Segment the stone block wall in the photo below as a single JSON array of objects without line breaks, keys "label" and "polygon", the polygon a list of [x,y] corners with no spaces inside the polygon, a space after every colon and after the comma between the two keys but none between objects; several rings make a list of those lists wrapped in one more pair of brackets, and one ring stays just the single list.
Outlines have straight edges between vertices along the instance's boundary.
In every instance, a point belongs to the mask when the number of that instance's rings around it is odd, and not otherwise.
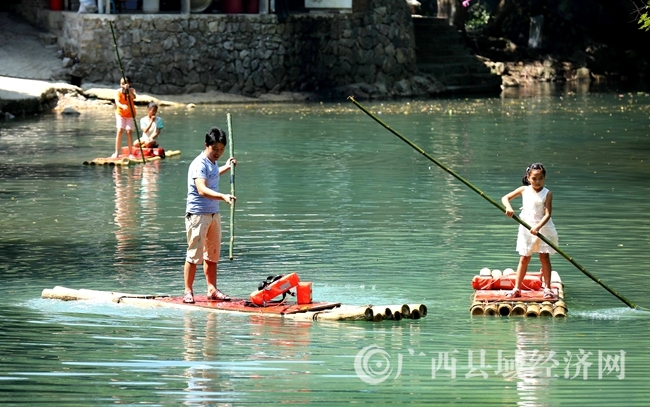
[{"label": "stone block wall", "polygon": [[63,13],[64,19],[59,45],[69,57],[78,62],[68,69],[68,74],[81,78],[82,82],[118,83],[120,76],[109,23],[113,23],[121,59],[126,75],[130,76],[138,90],[160,94],[179,94],[214,90],[245,95],[291,91],[317,92],[351,84],[382,84],[389,89],[401,81],[401,86],[416,74],[416,64],[412,21],[408,7],[403,0],[366,0],[365,11],[346,14],[311,14],[293,15],[284,23],[279,23],[276,15],[163,14],[111,15]]}]

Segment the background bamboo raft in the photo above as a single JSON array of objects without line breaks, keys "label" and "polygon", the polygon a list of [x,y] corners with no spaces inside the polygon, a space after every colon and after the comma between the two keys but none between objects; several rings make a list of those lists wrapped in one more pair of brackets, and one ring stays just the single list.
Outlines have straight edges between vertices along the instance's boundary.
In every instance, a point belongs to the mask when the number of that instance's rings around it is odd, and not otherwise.
[{"label": "background bamboo raft", "polygon": [[[307,321],[363,321],[380,322],[384,320],[420,319],[426,316],[428,311],[424,304],[409,304],[378,306],[370,305],[357,306],[334,303],[315,303],[315,307],[310,310],[302,311],[295,310],[290,313],[269,312],[269,307],[260,307],[252,311],[244,311],[214,307],[201,307],[194,304],[185,304],[169,296],[153,295],[142,295],[82,289],[72,289],[58,286],[51,289],[44,289],[41,294],[42,298],[68,301],[73,300],[88,300],[110,302],[150,308],[163,307],[197,310],[198,309],[211,312],[231,313],[243,315],[262,315],[270,317]],[[319,304],[323,304],[324,309],[319,309]]]},{"label": "background bamboo raft", "polygon": [[[552,271],[551,280],[551,288],[557,292],[557,298],[552,300],[540,300],[531,296],[526,296],[526,291],[522,291],[522,297],[511,299],[505,299],[506,290],[476,290],[472,296],[472,303],[470,307],[470,314],[473,316],[508,316],[541,317],[547,316],[554,317],[565,317],[567,314],[567,308],[564,299],[564,287],[560,277],[556,271]],[[480,294],[486,291],[495,291],[500,298],[492,300],[482,300]],[[493,276],[500,276],[500,270],[491,270]]]},{"label": "background bamboo raft", "polygon": [[[127,157],[123,157],[119,158],[96,158],[90,161],[84,161],[82,165],[98,165],[121,166],[127,166],[133,164],[141,164],[143,163],[141,158],[130,159]],[[178,150],[173,150],[169,151],[165,151],[165,158],[180,155],[182,151]],[[145,162],[150,162],[155,161],[163,159],[157,155],[153,157],[145,157]]]}]

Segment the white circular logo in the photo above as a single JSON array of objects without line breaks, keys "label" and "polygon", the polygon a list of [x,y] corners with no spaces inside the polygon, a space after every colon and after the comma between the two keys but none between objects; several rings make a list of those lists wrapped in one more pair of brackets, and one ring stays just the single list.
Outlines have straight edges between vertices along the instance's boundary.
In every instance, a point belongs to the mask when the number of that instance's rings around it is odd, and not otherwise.
[{"label": "white circular logo", "polygon": [[371,345],[358,352],[355,358],[354,366],[357,376],[366,383],[373,385],[381,383],[387,379],[393,371],[390,365],[390,356],[387,352],[375,345]]}]

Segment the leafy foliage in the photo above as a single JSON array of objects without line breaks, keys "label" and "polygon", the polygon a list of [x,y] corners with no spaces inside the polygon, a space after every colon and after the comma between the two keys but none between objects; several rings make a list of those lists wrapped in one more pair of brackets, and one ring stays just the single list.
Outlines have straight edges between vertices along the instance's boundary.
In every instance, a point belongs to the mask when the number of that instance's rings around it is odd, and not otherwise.
[{"label": "leafy foliage", "polygon": [[[490,18],[490,15],[486,8],[479,2],[469,7],[467,16],[465,24],[466,30],[472,30],[479,29],[485,26],[488,22]],[[462,4],[465,5],[465,3]]]},{"label": "leafy foliage", "polygon": [[639,21],[640,29],[648,31],[650,31],[650,0],[649,0],[646,6],[640,9],[641,15],[640,13]]}]

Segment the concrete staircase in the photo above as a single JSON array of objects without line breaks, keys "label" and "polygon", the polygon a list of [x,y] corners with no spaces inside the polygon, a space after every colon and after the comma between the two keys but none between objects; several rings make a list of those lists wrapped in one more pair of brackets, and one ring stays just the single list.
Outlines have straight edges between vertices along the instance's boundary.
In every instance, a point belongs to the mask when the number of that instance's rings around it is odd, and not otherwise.
[{"label": "concrete staircase", "polygon": [[491,73],[489,68],[465,45],[462,34],[457,31],[455,27],[449,25],[448,19],[429,17],[413,17],[417,64],[418,70],[433,76],[445,85],[449,93],[456,94],[491,94],[498,95],[501,91],[501,77]]}]

